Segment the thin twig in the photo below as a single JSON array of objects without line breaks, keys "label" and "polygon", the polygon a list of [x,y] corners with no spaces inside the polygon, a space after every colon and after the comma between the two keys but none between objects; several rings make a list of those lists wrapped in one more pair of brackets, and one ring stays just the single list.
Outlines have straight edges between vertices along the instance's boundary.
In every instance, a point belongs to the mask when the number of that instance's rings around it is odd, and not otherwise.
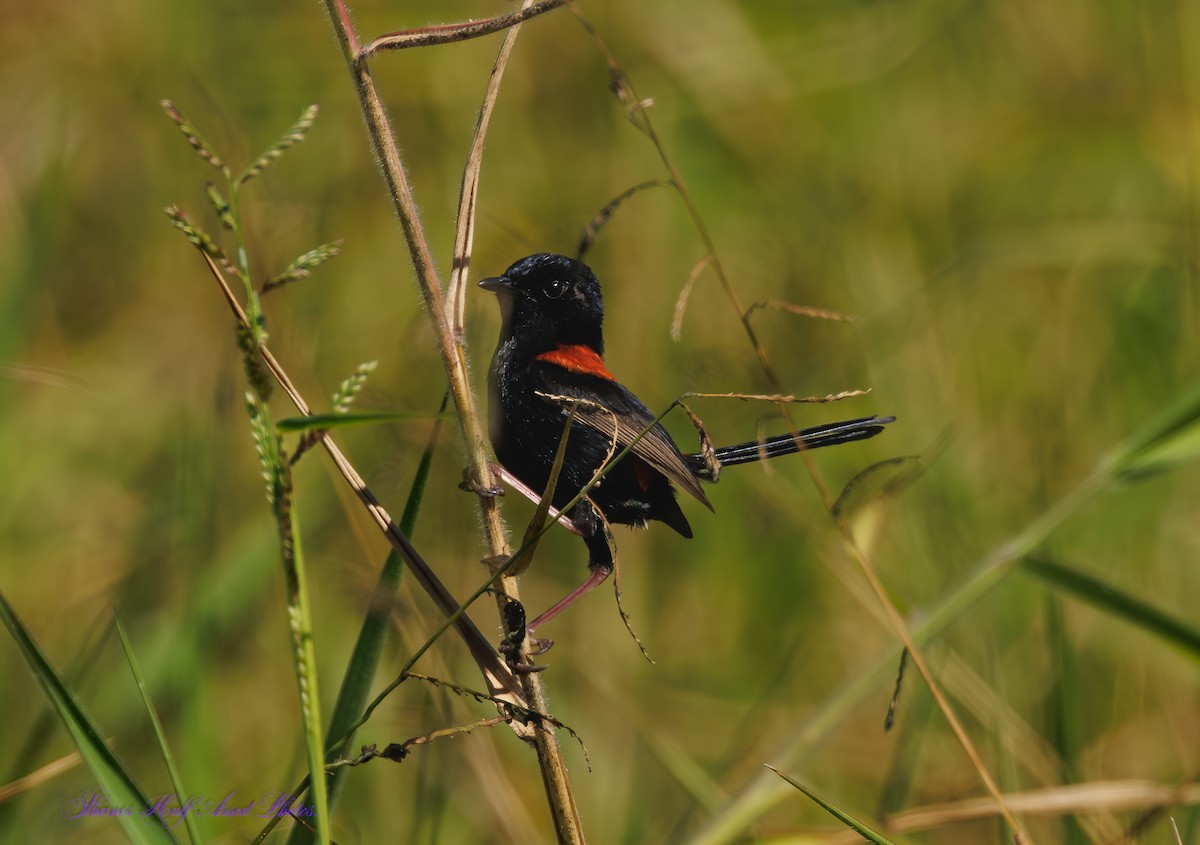
[{"label": "thin twig", "polygon": [[715,256],[710,253],[702,257],[693,267],[684,286],[681,290],[677,300],[670,332],[673,340],[677,342],[681,339],[683,318],[691,293],[698,278],[702,271],[714,260]]},{"label": "thin twig", "polygon": [[[484,144],[507,64],[524,19],[548,10],[561,3],[537,3],[525,0],[521,9],[509,17],[504,25],[511,27],[502,43],[488,81],[463,175],[456,228],[454,257],[448,292],[447,333],[454,342],[455,359],[461,365],[465,384],[466,354],[463,346],[466,293],[476,215],[476,199],[479,186]],[[582,842],[584,838],[571,786],[558,744],[549,729],[534,731],[530,737],[537,751],[548,801],[553,815],[557,834],[561,842]],[[492,552],[489,560],[500,560],[509,549],[495,499],[483,497],[480,502]],[[522,675],[525,693],[533,709],[542,712],[547,710],[540,679],[535,673]],[[476,478],[482,483],[491,475],[481,436],[471,457]],[[501,592],[510,599],[520,600],[515,576],[507,575],[501,578]],[[508,599],[496,596],[503,620],[502,606]],[[472,424],[479,430],[476,416]]]},{"label": "thin twig", "polygon": [[[371,145],[381,166],[395,210],[403,229],[420,290],[433,328],[466,445],[469,464],[467,471],[477,489],[490,489],[494,483],[488,467],[484,437],[474,396],[468,382],[465,355],[447,319],[440,282],[433,264],[428,243],[400,157],[399,150],[366,62],[353,61],[350,68],[365,116]],[[507,556],[508,549],[495,497],[480,496],[479,503],[492,558]],[[345,45],[354,40],[352,31],[345,28],[344,0],[326,0],[340,41]]]},{"label": "thin twig", "polygon": [[[1043,816],[1080,815],[1099,812],[1126,812],[1136,810],[1173,808],[1200,804],[1200,783],[1163,784],[1142,780],[1115,780],[1061,785],[1010,793],[1004,797],[1011,807],[1024,814]],[[982,798],[970,798],[962,800],[912,808],[892,815],[885,820],[886,832],[896,834],[909,834],[922,830],[943,829],[951,825],[991,818],[997,814],[996,804]],[[861,838],[848,831],[835,834],[824,841],[846,845],[861,842]]]},{"label": "thin twig", "polygon": [[454,255],[447,294],[452,333],[460,347],[464,337],[463,326],[465,317],[466,283],[469,274],[476,216],[476,203],[480,180],[484,144],[509,57],[520,29],[520,25],[514,25],[507,33],[493,66],[478,117],[467,161],[464,168],[456,220]]},{"label": "thin twig", "polygon": [[[371,146],[381,167],[407,242],[416,276],[437,341],[463,435],[468,462],[467,473],[476,490],[490,489],[494,484],[488,461],[484,432],[469,381],[465,351],[444,306],[440,284],[393,133],[368,68],[369,49],[360,55],[344,0],[324,0],[338,39],[347,60],[366,120]],[[584,836],[558,743],[551,729],[532,727],[517,732],[534,744],[557,836],[561,843],[583,843]],[[490,553],[488,561],[507,558],[509,549],[496,498],[480,495],[478,501]],[[498,22],[460,25],[460,29],[470,37],[518,24],[523,18],[561,5],[561,0],[535,4],[527,1],[519,12]],[[533,710],[546,711],[540,678],[533,672],[519,678],[524,697]],[[515,31],[505,41],[483,109],[490,110],[489,100],[494,101],[498,77]],[[458,221],[459,230],[473,225],[474,198],[467,205],[467,216]],[[518,594],[515,579],[505,578],[501,591],[516,598]],[[470,244],[469,233],[456,236],[456,243]],[[481,120],[478,132],[486,132],[486,120]],[[463,184],[468,186],[472,177],[465,173]],[[436,37],[426,43],[441,43]]]},{"label": "thin twig", "polygon": [[627,189],[604,206],[586,225],[576,250],[575,260],[582,260],[585,254],[590,247],[599,231],[612,217],[619,206],[633,196],[640,192],[657,187],[672,187],[670,180],[655,179],[645,181]]},{"label": "thin twig", "polygon": [[698,398],[709,398],[736,399],[746,401],[765,401],[777,404],[796,403],[822,404],[835,402],[848,398],[864,396],[872,391],[868,389],[853,389],[823,396],[798,397],[791,394],[755,394],[733,393],[686,392],[680,395],[679,399]]},{"label": "thin twig", "polygon": [[851,315],[835,311],[790,303],[778,300],[763,300],[751,304],[746,311],[746,318],[750,317],[756,310],[769,309],[781,310],[799,315],[817,319],[839,322],[852,322],[856,319]]},{"label": "thin twig", "polygon": [[376,38],[359,53],[359,61],[363,60],[380,51],[432,46],[463,41],[495,33],[504,29],[517,26],[524,21],[564,5],[568,0],[541,0],[535,3],[527,4],[518,11],[505,15],[469,22],[438,25],[409,29],[387,34]]}]

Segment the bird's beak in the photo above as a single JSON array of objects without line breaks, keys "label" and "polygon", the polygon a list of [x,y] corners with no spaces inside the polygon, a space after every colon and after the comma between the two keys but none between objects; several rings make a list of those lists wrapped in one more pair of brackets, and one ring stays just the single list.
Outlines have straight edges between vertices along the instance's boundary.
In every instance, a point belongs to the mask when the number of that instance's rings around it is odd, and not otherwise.
[{"label": "bird's beak", "polygon": [[484,278],[478,282],[478,287],[497,293],[510,292],[512,288],[512,283],[507,277],[503,276]]}]

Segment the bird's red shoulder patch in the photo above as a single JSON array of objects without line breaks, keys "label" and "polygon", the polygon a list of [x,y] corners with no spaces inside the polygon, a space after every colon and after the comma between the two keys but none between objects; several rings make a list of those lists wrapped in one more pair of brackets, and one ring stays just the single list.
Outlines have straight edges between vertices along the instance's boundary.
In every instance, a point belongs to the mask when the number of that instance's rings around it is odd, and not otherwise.
[{"label": "bird's red shoulder patch", "polygon": [[555,349],[537,355],[536,359],[544,362],[551,363],[573,372],[581,373],[615,381],[615,377],[606,369],[603,359],[598,353],[588,346],[579,344],[559,344]]}]

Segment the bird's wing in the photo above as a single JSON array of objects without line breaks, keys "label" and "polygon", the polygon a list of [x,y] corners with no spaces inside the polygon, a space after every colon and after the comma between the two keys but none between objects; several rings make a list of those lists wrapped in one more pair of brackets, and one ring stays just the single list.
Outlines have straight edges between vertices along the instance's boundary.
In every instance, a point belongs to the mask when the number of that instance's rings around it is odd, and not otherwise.
[{"label": "bird's wing", "polygon": [[576,399],[576,417],[579,422],[596,430],[611,440],[615,437],[617,452],[626,447],[649,427],[648,431],[634,443],[631,452],[708,507],[713,509],[695,474],[665,428],[655,422],[655,416],[642,402],[620,383],[600,376],[576,374],[570,383],[552,378],[543,393],[547,398],[561,402],[565,405]]}]

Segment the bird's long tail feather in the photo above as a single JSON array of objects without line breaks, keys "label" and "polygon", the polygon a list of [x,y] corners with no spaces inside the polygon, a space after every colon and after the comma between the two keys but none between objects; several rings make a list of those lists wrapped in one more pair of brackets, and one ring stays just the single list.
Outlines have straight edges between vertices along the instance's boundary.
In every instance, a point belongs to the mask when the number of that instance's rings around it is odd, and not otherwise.
[{"label": "bird's long tail feather", "polygon": [[[716,449],[714,455],[717,463],[722,467],[751,462],[806,450],[871,438],[880,433],[885,425],[896,420],[893,416],[883,417],[873,416],[813,427],[787,434]],[[684,456],[695,473],[701,478],[712,479],[712,472],[702,453],[695,453]]]}]

